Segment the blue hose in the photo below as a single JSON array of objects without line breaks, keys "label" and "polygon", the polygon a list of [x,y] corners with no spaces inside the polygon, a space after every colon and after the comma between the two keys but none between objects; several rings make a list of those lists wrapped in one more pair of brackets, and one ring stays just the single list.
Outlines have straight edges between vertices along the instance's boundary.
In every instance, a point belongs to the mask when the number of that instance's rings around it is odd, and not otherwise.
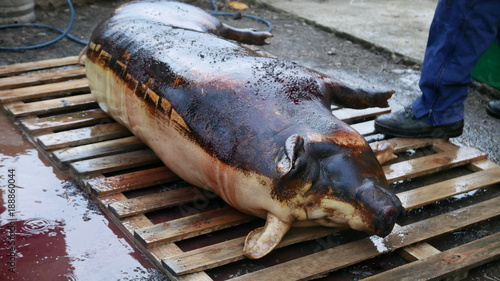
[{"label": "blue hose", "polygon": [[[67,37],[71,40],[83,45],[87,45],[88,42],[77,38],[68,33],[73,26],[75,13],[74,8],[70,0],[66,0],[69,8],[70,13],[70,17],[68,25],[66,29],[64,30],[51,26],[43,24],[29,23],[14,24],[6,25],[1,25],[0,28],[1,29],[23,27],[38,27],[45,28],[61,33],[59,36],[47,42],[39,44],[29,46],[11,47],[4,47],[0,46],[0,50],[14,51],[21,50],[29,50],[44,47],[55,43],[62,39],[62,38]],[[272,32],[273,27],[271,23],[263,18],[251,15],[245,14],[241,14],[241,16],[259,21],[265,24],[268,28],[267,32]],[[218,9],[213,0],[209,0],[214,10],[206,11],[212,15],[227,16],[235,16],[235,13],[227,13],[219,12]]]},{"label": "blue hose", "polygon": [[[273,28],[272,24],[268,21],[263,18],[260,17],[247,14],[241,14],[242,17],[244,17],[256,20],[265,24],[268,28],[267,32],[272,32]],[[234,16],[237,14],[233,13],[229,13],[219,12],[219,11],[216,5],[213,0],[210,0],[213,10],[211,10],[205,11],[213,15],[224,16]]]},{"label": "blue hose", "polygon": [[74,16],[75,14],[73,6],[70,0],[66,0],[68,5],[70,13],[70,17],[68,25],[66,29],[64,30],[47,25],[43,24],[29,23],[13,24],[0,26],[0,29],[22,27],[38,27],[47,28],[61,33],[59,36],[47,42],[39,44],[29,46],[13,47],[1,47],[0,45],[0,50],[27,50],[39,48],[47,46],[52,44],[60,40],[65,37],[67,37],[72,40],[76,42],[85,45],[89,43],[79,39],[69,34],[69,31],[73,25],[74,21]]}]

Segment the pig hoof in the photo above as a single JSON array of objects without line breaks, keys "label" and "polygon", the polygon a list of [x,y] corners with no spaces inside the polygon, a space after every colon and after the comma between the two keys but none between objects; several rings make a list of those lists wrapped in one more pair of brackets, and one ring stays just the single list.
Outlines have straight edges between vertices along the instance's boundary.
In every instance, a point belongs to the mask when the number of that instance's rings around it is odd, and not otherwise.
[{"label": "pig hoof", "polygon": [[379,142],[371,143],[370,146],[380,164],[383,164],[387,162],[397,158],[397,157],[393,152],[396,144],[392,144],[391,142],[383,141],[384,142]]},{"label": "pig hoof", "polygon": [[291,226],[291,223],[286,222],[281,220],[277,217],[268,212],[266,224],[264,227],[258,228],[250,232],[246,238],[244,247],[243,251],[244,255],[252,259],[256,259],[260,258],[264,256],[273,250],[280,242],[283,236],[284,236]]}]

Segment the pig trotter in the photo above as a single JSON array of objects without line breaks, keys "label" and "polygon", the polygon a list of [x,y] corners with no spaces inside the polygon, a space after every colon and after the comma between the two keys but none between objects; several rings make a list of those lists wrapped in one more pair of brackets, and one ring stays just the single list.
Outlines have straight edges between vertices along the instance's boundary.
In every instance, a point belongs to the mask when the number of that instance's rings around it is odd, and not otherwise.
[{"label": "pig trotter", "polygon": [[380,142],[370,143],[370,146],[380,164],[383,164],[387,162],[397,158],[397,156],[393,153],[395,146],[395,145],[390,142],[384,141]]},{"label": "pig trotter", "polygon": [[389,107],[387,100],[393,95],[395,91],[391,90],[387,91],[374,91],[370,90],[360,89],[353,88],[338,82],[332,82],[329,93],[331,103],[350,108],[361,109],[371,107],[383,107],[381,108]]},{"label": "pig trotter", "polygon": [[282,238],[287,232],[291,228],[291,223],[283,221],[274,215],[268,212],[266,223],[264,227],[258,228],[249,233],[247,237],[246,237],[244,249],[243,248],[244,255],[252,259],[256,259],[260,258],[264,256],[274,249],[280,242]]},{"label": "pig trotter", "polygon": [[248,44],[259,45],[266,45],[270,44],[264,40],[273,36],[271,33],[267,32],[255,31],[251,29],[247,28],[235,28],[225,24],[222,24],[222,28],[220,28],[219,33],[224,38],[238,41],[242,43]]}]

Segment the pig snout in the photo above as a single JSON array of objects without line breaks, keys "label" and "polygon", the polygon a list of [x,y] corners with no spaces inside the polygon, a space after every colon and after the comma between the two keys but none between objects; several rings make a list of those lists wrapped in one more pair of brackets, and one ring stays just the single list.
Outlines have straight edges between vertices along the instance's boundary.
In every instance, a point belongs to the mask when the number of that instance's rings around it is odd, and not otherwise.
[{"label": "pig snout", "polygon": [[364,207],[364,212],[369,215],[366,217],[371,217],[372,223],[372,230],[377,236],[384,237],[391,233],[392,230],[397,221],[401,218],[404,213],[404,209],[401,204],[400,200],[393,194],[384,188],[378,186],[372,182],[366,182],[359,191],[358,195],[361,202]]},{"label": "pig snout", "polygon": [[398,221],[402,214],[402,210],[395,206],[390,206],[383,209],[375,218],[374,227],[375,231],[374,231],[377,236],[384,237],[390,234],[396,222]]}]

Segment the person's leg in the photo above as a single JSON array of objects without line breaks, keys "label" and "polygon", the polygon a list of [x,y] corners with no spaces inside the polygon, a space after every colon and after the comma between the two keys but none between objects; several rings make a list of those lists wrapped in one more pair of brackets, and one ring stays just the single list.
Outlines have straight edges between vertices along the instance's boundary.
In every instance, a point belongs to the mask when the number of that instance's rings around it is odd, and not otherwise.
[{"label": "person's leg", "polygon": [[429,35],[428,43],[425,55],[420,83],[422,94],[413,104],[412,108],[416,118],[423,118],[433,125],[439,125],[450,124],[462,120],[464,116],[464,102],[467,96],[468,85],[472,82],[471,73],[479,58],[495,39],[498,32],[500,17],[500,5],[498,1],[476,1],[457,0],[453,1],[439,1]]},{"label": "person's leg", "polygon": [[421,75],[420,86],[422,94],[413,104],[411,108],[381,116],[375,122],[375,127],[379,132],[402,137],[454,137],[460,135],[463,127],[464,107],[464,101],[467,96],[467,88],[471,81],[470,73],[480,56],[497,36],[500,23],[500,6],[497,1],[472,1],[462,0],[448,1],[443,0],[438,3],[431,27]]}]

